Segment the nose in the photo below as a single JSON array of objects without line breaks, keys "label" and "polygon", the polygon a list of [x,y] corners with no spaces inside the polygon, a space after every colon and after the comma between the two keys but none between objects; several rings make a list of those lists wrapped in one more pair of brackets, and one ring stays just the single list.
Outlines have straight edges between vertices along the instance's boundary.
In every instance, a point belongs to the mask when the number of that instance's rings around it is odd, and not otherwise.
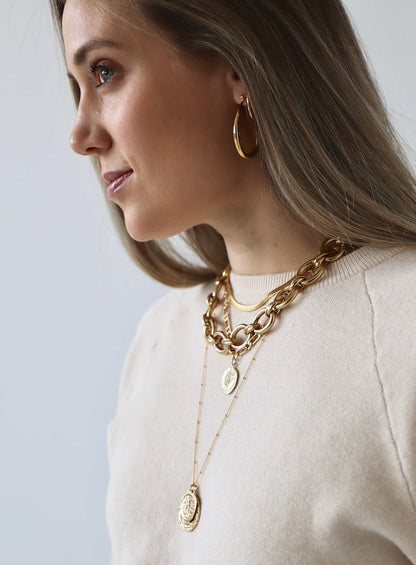
[{"label": "nose", "polygon": [[111,144],[111,137],[101,122],[100,116],[98,112],[88,111],[79,105],[74,126],[70,138],[70,144],[73,151],[81,155],[89,156],[95,154],[101,154],[110,148]]}]

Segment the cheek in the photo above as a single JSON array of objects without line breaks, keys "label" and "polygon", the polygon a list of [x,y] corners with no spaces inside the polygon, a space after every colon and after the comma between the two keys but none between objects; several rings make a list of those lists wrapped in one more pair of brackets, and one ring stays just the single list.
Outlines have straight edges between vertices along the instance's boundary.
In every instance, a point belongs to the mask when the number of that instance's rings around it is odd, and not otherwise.
[{"label": "cheek", "polygon": [[138,130],[137,125],[142,121],[141,116],[142,112],[140,104],[131,104],[132,99],[127,96],[125,96],[121,99],[113,99],[110,104],[107,104],[103,118],[104,121],[108,126],[109,131],[118,149],[120,149],[124,142],[129,141],[129,144],[136,137],[136,133]]},{"label": "cheek", "polygon": [[235,151],[232,135],[234,108],[232,98],[227,104],[220,93],[190,84],[181,88],[176,84],[161,84],[140,82],[123,97],[123,103],[114,104],[109,112],[122,156],[136,172],[135,194],[129,202],[125,201],[123,206],[127,230],[134,239],[142,241],[156,237],[167,237],[184,230],[198,223],[204,223],[215,216],[218,203],[226,204],[225,199],[230,187],[238,186],[237,171],[240,159]]},{"label": "cheek", "polygon": [[234,145],[232,139],[232,117],[219,106],[210,105],[209,100],[181,95],[176,98],[167,96],[162,102],[157,99],[132,113],[137,125],[135,133],[129,142],[141,151],[135,157],[146,159],[141,165],[151,167],[155,176],[167,175],[170,184],[180,183],[185,186],[191,183],[195,189],[197,184],[212,183],[213,177],[224,176],[234,159]]},{"label": "cheek", "polygon": [[[152,150],[156,150],[163,154],[164,159],[176,159],[177,155],[190,158],[181,164],[189,167],[198,151],[208,157],[213,153],[223,153],[225,144],[229,147],[229,143],[232,138],[232,110],[223,103],[224,94],[211,81],[199,82],[184,71],[177,74],[166,74],[163,81],[151,76],[136,82],[136,88],[130,88],[126,100],[126,110],[118,113],[129,128],[133,125],[134,133],[138,138],[137,143],[145,149],[152,146]],[[134,141],[128,133],[130,144]]]}]

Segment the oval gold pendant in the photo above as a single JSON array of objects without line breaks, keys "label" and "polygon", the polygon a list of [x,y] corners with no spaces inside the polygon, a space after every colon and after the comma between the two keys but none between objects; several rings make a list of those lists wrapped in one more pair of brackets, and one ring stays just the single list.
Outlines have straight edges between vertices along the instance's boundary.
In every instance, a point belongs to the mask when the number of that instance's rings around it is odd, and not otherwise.
[{"label": "oval gold pendant", "polygon": [[178,516],[180,525],[184,530],[190,532],[194,530],[199,523],[200,515],[200,501],[196,493],[190,490],[184,494],[182,498],[180,503],[179,512]]},{"label": "oval gold pendant", "polygon": [[234,367],[230,367],[223,373],[222,380],[222,389],[224,393],[228,395],[232,393],[236,388],[239,376],[238,370]]}]

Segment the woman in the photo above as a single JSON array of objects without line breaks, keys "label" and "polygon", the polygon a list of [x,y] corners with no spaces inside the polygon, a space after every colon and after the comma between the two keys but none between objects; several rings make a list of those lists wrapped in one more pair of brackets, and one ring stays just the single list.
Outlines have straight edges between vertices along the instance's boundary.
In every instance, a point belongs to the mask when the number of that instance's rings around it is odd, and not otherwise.
[{"label": "woman", "polygon": [[[154,305],[142,319],[124,367],[117,414],[109,426],[110,480],[107,511],[115,564],[229,564],[416,563],[416,477],[415,274],[416,214],[415,183],[341,2],[336,0],[194,0],[68,0],[51,2],[62,36],[69,75],[78,107],[71,141],[74,151],[94,158],[127,248],[140,266],[158,280],[177,288]],[[167,240],[178,233],[197,254],[191,258]]]}]

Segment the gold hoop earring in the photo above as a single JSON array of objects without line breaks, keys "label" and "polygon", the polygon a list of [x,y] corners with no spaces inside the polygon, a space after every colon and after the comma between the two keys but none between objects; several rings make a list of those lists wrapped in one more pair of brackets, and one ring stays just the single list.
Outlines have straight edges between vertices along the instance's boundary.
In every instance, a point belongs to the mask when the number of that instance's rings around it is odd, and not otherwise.
[{"label": "gold hoop earring", "polygon": [[[244,98],[242,95],[241,100],[242,100],[237,111],[234,121],[233,130],[233,135],[234,141],[237,151],[242,158],[247,159],[253,158],[257,154],[258,150],[258,139],[256,134],[256,143],[254,149],[248,153],[244,151],[241,144],[239,126],[240,114],[241,110],[244,105]],[[251,119],[253,119],[253,116],[249,100],[247,96],[247,112]]]}]

